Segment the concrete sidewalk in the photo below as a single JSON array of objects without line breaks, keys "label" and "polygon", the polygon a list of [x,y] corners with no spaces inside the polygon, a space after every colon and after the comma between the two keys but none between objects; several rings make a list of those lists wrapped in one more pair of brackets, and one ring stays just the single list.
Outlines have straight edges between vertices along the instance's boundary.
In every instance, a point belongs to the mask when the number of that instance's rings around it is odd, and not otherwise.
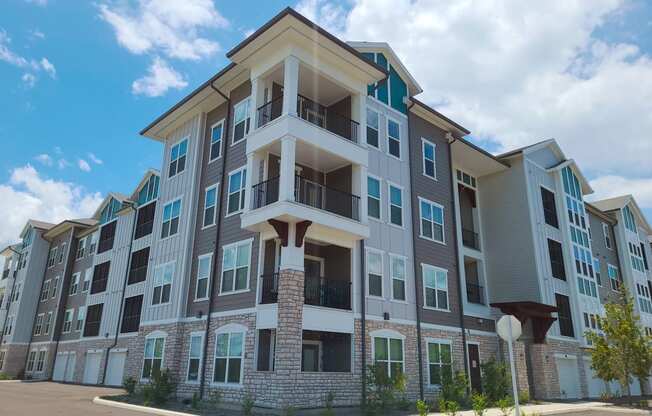
[{"label": "concrete sidewalk", "polygon": [[[525,405],[520,407],[522,415],[544,415],[565,414],[596,411],[604,412],[608,412],[614,415],[619,414],[644,415],[650,415],[649,411],[637,409],[631,409],[614,406],[610,404],[601,402],[576,402],[574,403],[550,403],[534,405]],[[484,416],[502,416],[500,409],[492,408],[486,411]],[[474,411],[462,411],[456,414],[459,416],[475,416]],[[445,416],[445,413],[428,413],[432,416]],[[512,411],[512,415],[515,413]]]}]

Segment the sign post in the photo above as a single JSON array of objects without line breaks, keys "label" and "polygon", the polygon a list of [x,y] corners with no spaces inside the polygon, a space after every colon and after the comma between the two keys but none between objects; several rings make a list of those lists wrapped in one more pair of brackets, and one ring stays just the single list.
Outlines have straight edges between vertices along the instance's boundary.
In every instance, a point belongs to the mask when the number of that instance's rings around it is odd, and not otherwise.
[{"label": "sign post", "polygon": [[522,333],[522,329],[520,321],[512,315],[505,315],[499,319],[496,325],[498,335],[507,343],[508,347],[513,392],[514,402],[515,416],[520,416],[520,406],[518,396],[518,388],[517,384],[515,366],[512,343],[519,338]]}]

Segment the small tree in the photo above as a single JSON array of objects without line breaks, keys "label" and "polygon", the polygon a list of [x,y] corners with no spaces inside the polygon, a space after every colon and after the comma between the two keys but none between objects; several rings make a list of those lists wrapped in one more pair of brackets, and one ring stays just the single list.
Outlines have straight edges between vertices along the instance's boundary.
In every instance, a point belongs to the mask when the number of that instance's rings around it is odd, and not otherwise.
[{"label": "small tree", "polygon": [[591,368],[595,371],[597,376],[606,382],[617,380],[627,393],[628,399],[631,405],[631,394],[630,383],[634,377],[640,380],[646,378],[652,368],[652,350],[650,346],[652,338],[644,334],[639,325],[640,318],[634,312],[633,299],[622,284],[616,301],[605,304],[606,315],[604,318],[598,317],[598,321],[604,333],[604,337],[588,330],[586,334],[587,338],[593,345],[591,353]]}]

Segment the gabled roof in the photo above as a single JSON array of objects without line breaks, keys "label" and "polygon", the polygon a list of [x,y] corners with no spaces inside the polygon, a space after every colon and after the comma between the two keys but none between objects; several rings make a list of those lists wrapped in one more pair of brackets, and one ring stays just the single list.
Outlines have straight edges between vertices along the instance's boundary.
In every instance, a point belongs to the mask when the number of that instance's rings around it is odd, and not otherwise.
[{"label": "gabled roof", "polygon": [[419,100],[413,97],[408,98],[414,105],[410,107],[410,111],[412,111],[416,114],[421,110],[419,115],[429,119],[435,124],[452,133],[457,137],[461,137],[465,135],[470,134],[469,130]]},{"label": "gabled roof", "polygon": [[25,234],[29,227],[35,228],[35,229],[43,231],[46,231],[55,226],[56,225],[48,222],[40,221],[32,219],[29,219],[23,228],[20,234],[21,239]]},{"label": "gabled roof", "polygon": [[13,244],[7,246],[1,250],[0,251],[0,255],[6,257],[8,257],[15,253],[20,255],[20,244]]},{"label": "gabled roof", "polygon": [[510,158],[516,156],[525,152],[526,151],[532,151],[550,144],[555,144],[560,152],[561,150],[556,143],[555,139],[548,139],[540,141],[518,148],[512,150],[495,156],[500,159]]},{"label": "gabled roof", "polygon": [[647,231],[648,235],[652,235],[652,228],[646,218],[632,194],[625,195],[614,197],[592,202],[593,205],[605,212],[610,212],[624,209],[625,206],[629,205],[633,212],[637,217],[638,223]]},{"label": "gabled roof", "polygon": [[598,217],[602,220],[613,225],[617,224],[617,219],[615,218],[611,215],[595,206],[593,203],[585,202],[585,206],[587,210],[588,211]]},{"label": "gabled roof", "polygon": [[98,207],[94,213],[92,217],[95,218],[100,218],[98,217],[102,214],[101,213],[104,208],[112,198],[116,199],[118,202],[122,203],[126,201],[129,201],[129,197],[123,194],[115,192],[110,192]]},{"label": "gabled roof", "polygon": [[83,218],[81,219],[65,220],[56,225],[49,230],[44,234],[44,238],[49,239],[69,230],[70,229],[76,227],[84,229],[92,227],[97,223],[97,219],[87,218]]},{"label": "gabled roof", "polygon": [[136,187],[129,198],[129,199],[133,201],[137,201],[138,199],[138,195],[139,191],[149,180],[151,176],[156,176],[160,177],[160,171],[156,169],[152,168],[149,168],[145,173],[143,176],[141,180]]}]

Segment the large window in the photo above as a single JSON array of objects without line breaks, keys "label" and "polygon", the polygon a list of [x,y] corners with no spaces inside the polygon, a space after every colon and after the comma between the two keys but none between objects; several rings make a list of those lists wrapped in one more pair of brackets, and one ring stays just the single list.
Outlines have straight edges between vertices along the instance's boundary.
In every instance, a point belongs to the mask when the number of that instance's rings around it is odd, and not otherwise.
[{"label": "large window", "polygon": [[390,263],[390,270],[392,282],[392,297],[394,300],[405,301],[406,299],[405,293],[406,271],[406,262],[405,257],[393,255],[389,255]]},{"label": "large window", "polygon": [[550,239],[548,239],[548,249],[549,253],[552,276],[560,280],[566,280],[566,274],[564,264],[563,254],[562,247],[561,243]]},{"label": "large window", "polygon": [[379,134],[379,113],[369,108],[367,108],[367,144],[376,148],[379,148],[379,140],[378,142]]},{"label": "large window", "polygon": [[242,168],[234,172],[229,175],[228,202],[227,211],[227,215],[233,214],[239,212],[244,208],[246,176],[246,169]]},{"label": "large window", "polygon": [[129,275],[128,280],[128,284],[133,284],[145,281],[147,274],[150,248],[146,246],[146,248],[133,252],[131,256]]},{"label": "large window", "polygon": [[249,286],[249,274],[251,254],[251,240],[247,240],[229,245],[223,248],[222,271],[222,277],[220,293],[230,293],[247,290]]},{"label": "large window", "polygon": [[198,257],[197,275],[196,286],[195,300],[203,300],[208,299],[208,291],[209,287],[210,277],[212,258],[212,254],[208,254]]},{"label": "large window", "polygon": [[186,161],[186,156],[188,144],[188,139],[185,139],[172,146],[170,156],[169,168],[168,173],[168,177],[171,178],[178,174],[182,173],[185,169]]},{"label": "large window", "polygon": [[542,202],[545,221],[547,224],[557,228],[559,227],[554,193],[545,188],[541,187],[541,196]]},{"label": "large window", "polygon": [[35,370],[35,372],[39,372],[37,373],[43,372],[45,364],[45,361],[47,352],[46,350],[42,350],[38,352],[38,353]]},{"label": "large window", "polygon": [[384,337],[374,337],[374,359],[375,365],[389,377],[393,378],[404,372],[403,339]]},{"label": "large window", "polygon": [[430,308],[444,310],[448,310],[449,305],[448,296],[448,281],[447,270],[428,265],[422,265],[422,270],[424,286],[424,293],[425,307]]},{"label": "large window", "polygon": [[424,175],[433,179],[436,179],[436,145],[422,138],[422,157],[423,161],[422,166]]},{"label": "large window", "polygon": [[428,346],[429,384],[432,386],[440,386],[445,379],[452,377],[452,361],[451,346],[450,342],[442,341],[428,341]]},{"label": "large window", "polygon": [[115,220],[105,225],[101,228],[97,252],[99,254],[109,250],[113,248],[114,241],[116,230],[117,220]]},{"label": "large window", "polygon": [[55,247],[51,249],[50,249],[47,262],[47,267],[49,268],[54,266],[56,260],[57,248]]},{"label": "large window", "polygon": [[377,251],[367,250],[366,255],[366,267],[368,278],[368,292],[369,296],[383,297],[383,260],[382,253]]},{"label": "large window", "polygon": [[190,343],[189,358],[187,374],[187,381],[194,382],[198,382],[200,373],[202,356],[203,340],[203,333],[193,333],[190,337]]},{"label": "large window", "polygon": [[138,239],[151,234],[153,229],[154,220],[156,208],[156,202],[151,202],[146,205],[142,206],[138,209],[136,229],[134,239]]},{"label": "large window", "polygon": [[397,187],[390,184],[389,187],[389,203],[390,223],[402,227],[403,225],[403,198],[402,189]]},{"label": "large window", "polygon": [[558,317],[560,332],[561,336],[574,337],[574,333],[571,310],[569,299],[568,297],[560,294],[555,294],[555,297],[558,310]]},{"label": "large window", "polygon": [[630,231],[634,233],[638,232],[637,231],[636,221],[632,212],[628,205],[624,207],[623,211],[624,223],[626,228]]},{"label": "large window", "polygon": [[87,307],[86,319],[83,336],[86,337],[95,336],[99,336],[103,309],[103,304],[95,304]]},{"label": "large window", "polygon": [[216,205],[218,188],[217,185],[209,186],[205,191],[204,207],[203,216],[203,227],[208,227],[214,225],[216,221]]},{"label": "large window", "polygon": [[90,294],[94,294],[104,292],[106,289],[109,276],[110,265],[110,261],[105,262],[95,266],[93,274],[93,278],[90,291]]},{"label": "large window", "polygon": [[145,343],[143,369],[141,378],[146,380],[151,378],[152,374],[161,370],[163,362],[164,347],[165,341],[165,337],[153,337],[151,338],[147,338]]},{"label": "large window", "polygon": [[152,299],[152,305],[166,304],[170,301],[171,289],[174,275],[175,263],[171,262],[157,267],[154,273],[154,285]]},{"label": "large window", "polygon": [[441,205],[419,198],[420,212],[420,236],[423,238],[434,241],[444,243],[444,231],[443,227],[444,215],[444,210]]},{"label": "large window", "polygon": [[400,125],[396,122],[388,118],[387,123],[388,152],[388,153],[393,156],[400,159],[401,155],[400,142]]},{"label": "large window", "polygon": [[26,366],[26,370],[27,372],[31,372],[34,370],[34,366],[37,352],[35,351],[30,351],[28,357],[28,358]]},{"label": "large window", "polygon": [[138,332],[140,321],[143,299],[143,295],[140,295],[131,297],[125,299],[120,333],[125,333]]},{"label": "large window", "polygon": [[225,333],[217,333],[214,363],[214,371],[213,382],[227,384],[240,384],[242,380],[242,367],[244,355],[244,332],[227,332]]},{"label": "large window", "polygon": [[249,111],[250,99],[248,98],[235,105],[234,110],[234,123],[233,142],[234,144],[242,140],[248,133],[250,126],[250,109]]},{"label": "large window", "polygon": [[215,124],[211,128],[211,136],[210,157],[210,161],[213,161],[221,156],[221,150],[223,138],[224,120],[222,120]]},{"label": "large window", "polygon": [[49,293],[50,284],[50,280],[45,280],[43,283],[40,296],[40,301],[42,302],[48,299]]},{"label": "large window", "polygon": [[60,279],[60,277],[58,276],[54,278],[54,279],[51,286],[51,297],[53,300],[56,296]]},{"label": "large window", "polygon": [[161,238],[166,238],[173,235],[177,234],[179,226],[179,222],[181,206],[181,199],[165,204],[163,214],[163,222],[161,230]]},{"label": "large window", "polygon": [[381,187],[380,180],[372,177],[368,177],[368,216],[380,220],[381,218]]}]

